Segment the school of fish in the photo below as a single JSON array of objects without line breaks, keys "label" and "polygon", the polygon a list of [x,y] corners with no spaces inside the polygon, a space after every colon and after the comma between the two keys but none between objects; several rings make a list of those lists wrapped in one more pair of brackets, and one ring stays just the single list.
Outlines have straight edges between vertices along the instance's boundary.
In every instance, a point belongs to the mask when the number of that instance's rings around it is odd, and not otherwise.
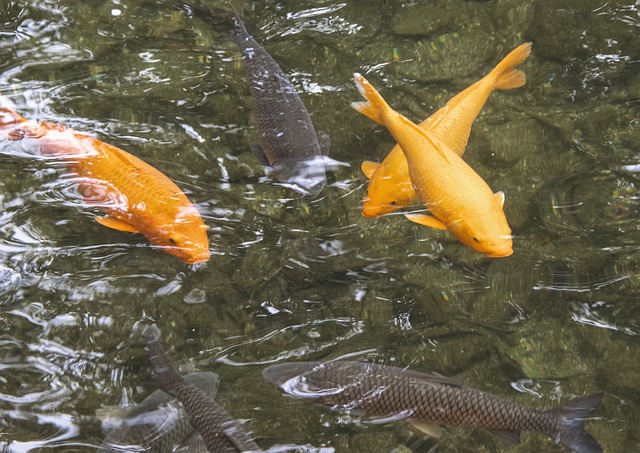
[{"label": "school of fish", "polygon": [[[531,55],[531,43],[522,44],[511,52],[484,77],[464,90],[419,125],[394,110],[361,74],[354,74],[354,83],[365,101],[351,103],[355,110],[386,128],[397,144],[380,164],[366,160],[360,167],[370,183],[362,208],[363,217],[374,218],[405,208],[418,200],[426,211],[404,214],[412,222],[451,233],[461,243],[492,258],[509,257],[513,252],[512,233],[504,211],[505,193],[493,190],[463,158],[474,121],[493,91],[514,89],[526,84],[525,74],[517,68]],[[565,405],[546,410],[519,405],[486,392],[468,388],[456,379],[394,367],[360,362],[336,361],[283,363],[264,368],[263,377],[292,396],[307,399],[339,410],[356,411],[367,416],[406,419],[424,432],[437,435],[442,424],[485,428],[517,443],[522,430],[542,433],[577,453],[599,453],[603,449],[583,427],[583,421],[600,405],[601,393],[568,401]],[[47,158],[63,162],[73,176],[78,192],[87,204],[105,213],[94,218],[100,225],[123,232],[140,233],[154,246],[191,264],[204,263],[211,258],[207,227],[196,207],[169,177],[130,153],[59,124],[27,120],[2,100],[0,111],[0,139],[24,144]],[[250,147],[262,165],[270,167],[277,180],[305,196],[317,196],[327,184],[323,157],[328,156],[329,140],[315,131],[310,115],[288,77],[270,55],[247,31],[239,14],[177,2],[180,7],[205,19],[218,31],[223,28],[240,48],[253,102],[253,116],[260,142]],[[134,447],[149,451],[171,451],[186,442],[190,451],[228,452],[262,451],[255,440],[214,400],[218,385],[217,375],[210,373],[181,376],[168,358],[156,335],[147,332],[146,338],[153,379],[161,390],[121,415],[118,426],[109,432],[98,451],[124,451]]]}]

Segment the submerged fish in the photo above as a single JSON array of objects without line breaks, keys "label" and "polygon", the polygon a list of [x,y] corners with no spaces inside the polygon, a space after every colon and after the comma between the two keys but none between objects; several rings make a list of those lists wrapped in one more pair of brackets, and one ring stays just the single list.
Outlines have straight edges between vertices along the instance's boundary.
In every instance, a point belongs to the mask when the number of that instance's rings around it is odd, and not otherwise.
[{"label": "submerged fish", "polygon": [[563,405],[545,411],[510,402],[492,394],[466,387],[458,380],[437,375],[417,372],[402,368],[359,362],[335,361],[325,363],[313,362],[285,363],[267,367],[262,374],[264,378],[279,387],[290,396],[307,399],[342,411],[359,411],[368,416],[406,418],[417,427],[431,434],[437,433],[438,425],[452,425],[483,428],[497,432],[513,442],[519,442],[520,431],[530,431],[539,432],[549,436],[556,442],[579,453],[597,453],[602,451],[600,445],[583,429],[583,420],[599,405],[602,393],[572,400]]},{"label": "submerged fish", "polygon": [[79,192],[87,203],[104,211],[109,215],[95,218],[97,222],[107,227],[122,231],[141,233],[153,244],[189,263],[199,263],[209,260],[210,254],[206,227],[196,208],[169,178],[153,167],[125,151],[91,137],[54,123],[30,121],[4,105],[0,110],[0,137],[13,141],[25,140],[43,155],[61,159],[76,176]]},{"label": "submerged fish", "polygon": [[500,192],[494,194],[484,180],[449,147],[391,108],[367,80],[359,74],[355,74],[354,79],[359,91],[368,102],[355,102],[351,104],[354,109],[387,128],[401,147],[407,159],[410,177],[418,197],[429,210],[431,215],[423,214],[405,214],[408,219],[417,223],[435,228],[448,230],[461,242],[491,257],[505,257],[513,254],[511,232],[503,211],[504,193]]},{"label": "submerged fish", "polygon": [[262,165],[271,167],[276,178],[304,195],[315,196],[326,186],[326,179],[323,156],[327,156],[329,147],[328,137],[318,137],[309,114],[306,108],[289,79],[269,53],[248,33],[240,17],[223,10],[201,8],[185,4],[189,8],[208,18],[212,23],[219,24],[222,20],[232,29],[231,36],[241,50],[245,72],[250,82],[253,104],[253,116],[260,139],[260,144],[252,144],[251,149]]},{"label": "submerged fish", "polygon": [[[207,452],[200,434],[195,431],[187,414],[181,403],[171,396],[161,390],[156,390],[139,404],[124,409],[108,410],[106,414],[108,419],[116,419],[115,425],[108,433],[96,453],[104,453],[128,451],[141,451],[157,453],[170,453],[179,445],[185,445],[189,452]],[[186,382],[197,387],[210,398],[215,398],[219,383],[219,376],[212,372],[191,373],[183,377]]]},{"label": "submerged fish", "polygon": [[[495,90],[506,90],[521,87],[527,82],[523,72],[514,68],[527,59],[531,51],[531,43],[525,43],[513,50],[487,75],[455,96],[444,106],[419,125],[435,139],[449,146],[451,150],[460,156],[464,154],[470,133],[472,124],[490,95]],[[366,217],[375,217],[395,211],[415,202],[416,196],[409,174],[408,164],[400,145],[396,145],[381,163],[366,161],[361,166],[363,172],[370,180],[367,195],[363,202],[362,214]]]},{"label": "submerged fish", "polygon": [[259,447],[242,428],[222,407],[199,388],[185,381],[181,375],[176,371],[158,340],[153,336],[149,334],[147,346],[153,371],[152,377],[162,390],[177,398],[184,406],[194,427],[199,431],[203,438],[206,446],[210,452],[232,452],[261,451]]}]

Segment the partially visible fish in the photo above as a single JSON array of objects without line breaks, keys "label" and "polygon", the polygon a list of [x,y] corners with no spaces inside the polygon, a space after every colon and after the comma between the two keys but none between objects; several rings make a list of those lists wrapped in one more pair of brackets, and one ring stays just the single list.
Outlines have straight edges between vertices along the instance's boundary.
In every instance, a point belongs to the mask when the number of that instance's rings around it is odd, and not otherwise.
[{"label": "partially visible fish", "polygon": [[430,210],[430,215],[420,213],[404,215],[411,221],[434,228],[448,230],[461,242],[491,257],[506,257],[513,253],[511,233],[503,208],[505,197],[503,192],[493,193],[485,181],[448,146],[435,138],[411,121],[392,109],[369,82],[361,74],[354,74],[354,80],[360,93],[368,101],[351,103],[354,109],[387,128],[399,144],[407,159],[411,181],[420,200]]},{"label": "partially visible fish", "polygon": [[[177,446],[185,445],[191,453],[199,452],[204,453],[208,452],[199,434],[195,431],[187,414],[182,404],[173,397],[161,390],[156,390],[139,404],[124,409],[101,411],[108,419],[102,424],[115,425],[108,433],[96,453],[106,453],[128,451],[142,451],[154,453],[171,453]],[[183,377],[186,382],[197,387],[210,398],[215,398],[219,384],[219,378],[217,374],[212,372],[189,373]],[[114,418],[116,423],[109,421]]]},{"label": "partially visible fish", "polygon": [[533,431],[547,435],[556,442],[578,453],[601,453],[602,449],[583,427],[583,420],[597,408],[602,397],[601,393],[571,400],[565,404],[545,411],[511,402],[489,393],[466,387],[458,380],[433,374],[422,373],[397,367],[360,362],[335,361],[326,363],[314,362],[284,363],[267,367],[263,372],[263,377],[292,397],[308,399],[336,410],[362,412],[368,416],[403,418],[408,420],[417,427],[431,434],[437,434],[439,425],[451,425],[483,428],[493,431],[514,442],[519,442],[520,431]]},{"label": "partially visible fish", "polygon": [[[472,124],[490,95],[495,90],[506,90],[521,87],[526,83],[525,73],[514,68],[526,60],[531,52],[531,43],[526,43],[519,46],[511,52],[486,76],[456,95],[444,106],[419,125],[434,138],[449,146],[451,150],[460,156],[464,154],[470,133]],[[416,195],[409,174],[408,164],[400,145],[396,145],[381,163],[367,161],[363,162],[361,169],[370,180],[367,195],[363,202],[362,214],[366,217],[375,217],[390,213],[409,205],[415,201]]]},{"label": "partially visible fish", "polygon": [[227,453],[253,451],[261,451],[259,446],[255,443],[238,423],[215,401],[199,388],[185,381],[172,365],[158,340],[152,335],[148,335],[147,347],[152,367],[152,377],[162,390],[177,398],[184,406],[194,427],[200,432],[209,451]]},{"label": "partially visible fish", "polygon": [[23,140],[43,155],[62,159],[77,177],[78,189],[84,200],[106,212],[107,216],[97,217],[96,221],[102,225],[121,231],[141,233],[153,244],[189,263],[202,263],[210,258],[209,243],[206,226],[197,210],[182,191],[166,176],[155,168],[123,150],[63,126],[48,122],[29,121],[8,107],[0,105],[0,139],[7,139],[12,141]]},{"label": "partially visible fish", "polygon": [[250,82],[253,104],[253,116],[260,139],[260,144],[252,144],[251,149],[262,165],[270,167],[278,180],[304,195],[313,196],[319,194],[326,184],[326,179],[323,156],[328,156],[329,138],[324,136],[318,137],[307,109],[287,76],[267,51],[255,41],[247,31],[240,17],[224,10],[203,8],[183,3],[190,9],[205,17],[218,27],[221,22],[226,22],[226,26],[231,29],[231,37],[241,49],[245,71]]}]

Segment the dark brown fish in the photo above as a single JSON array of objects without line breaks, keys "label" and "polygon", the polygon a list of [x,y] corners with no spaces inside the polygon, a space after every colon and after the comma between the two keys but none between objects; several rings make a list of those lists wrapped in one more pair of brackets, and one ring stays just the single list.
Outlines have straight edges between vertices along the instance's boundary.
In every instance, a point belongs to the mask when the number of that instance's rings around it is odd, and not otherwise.
[{"label": "dark brown fish", "polygon": [[244,69],[250,82],[253,102],[253,116],[260,138],[260,144],[251,145],[252,151],[263,165],[271,167],[276,178],[304,195],[316,196],[326,184],[326,179],[323,156],[328,154],[329,142],[327,137],[318,137],[307,109],[287,76],[271,56],[247,31],[239,15],[215,8],[203,8],[182,3],[188,8],[205,17],[215,28],[220,29],[223,22],[231,31],[231,36],[242,52]]},{"label": "dark brown fish", "polygon": [[207,448],[210,452],[230,453],[252,451],[261,451],[259,447],[242,428],[222,407],[199,388],[188,382],[176,371],[158,340],[153,336],[148,336],[147,346],[153,371],[151,376],[162,390],[178,399],[184,406],[194,427],[200,432]]},{"label": "dark brown fish", "polygon": [[[207,451],[202,440],[194,429],[182,405],[173,397],[160,390],[156,390],[139,404],[126,408],[109,409],[101,411],[106,419],[115,419],[115,423],[111,421],[102,423],[112,426],[96,453],[111,453],[127,451],[142,451],[152,453],[167,453],[171,452],[180,445],[185,445],[191,453]],[[185,375],[184,379],[190,384],[195,386],[207,394],[210,398],[214,398],[218,388],[219,378],[217,374],[210,372],[201,372]]]},{"label": "dark brown fish", "polygon": [[401,368],[361,362],[335,361],[326,363],[313,362],[287,363],[270,366],[264,370],[263,377],[279,387],[290,396],[309,399],[337,410],[362,412],[369,416],[405,418],[419,427],[430,423],[438,425],[453,425],[484,428],[493,431],[514,442],[518,442],[520,431],[533,431],[548,435],[556,442],[578,453],[598,453],[602,451],[601,446],[583,429],[583,420],[599,405],[602,393],[571,400],[565,404],[545,411],[513,403],[492,394],[466,387],[458,380],[437,375],[421,373]]}]

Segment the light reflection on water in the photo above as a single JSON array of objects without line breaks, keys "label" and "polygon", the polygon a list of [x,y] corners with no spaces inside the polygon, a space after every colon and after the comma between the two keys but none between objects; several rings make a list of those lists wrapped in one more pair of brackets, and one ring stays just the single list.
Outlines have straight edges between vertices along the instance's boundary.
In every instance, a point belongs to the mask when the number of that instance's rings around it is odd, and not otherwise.
[{"label": "light reflection on water", "polygon": [[[400,445],[413,445],[417,451],[475,452],[481,443],[494,452],[512,449],[486,432],[448,431],[440,441],[426,440],[399,422],[373,425],[287,400],[261,380],[263,366],[289,360],[322,360],[340,357],[381,358],[416,369],[457,376],[469,385],[526,403],[549,407],[561,399],[604,390],[606,399],[589,429],[608,452],[640,450],[637,353],[640,324],[636,304],[640,283],[637,177],[639,132],[636,36],[640,17],[633,2],[576,1],[507,3],[453,1],[424,4],[396,1],[304,2],[300,3],[244,2],[249,27],[289,75],[312,115],[317,130],[330,134],[332,166],[326,187],[316,199],[302,199],[266,175],[248,148],[257,139],[250,124],[251,102],[236,47],[205,24],[149,1],[77,3],[24,1],[0,6],[0,90],[23,116],[61,123],[120,147],[149,162],[177,183],[197,206],[209,229],[213,259],[202,266],[187,266],[137,236],[105,229],[92,219],[100,211],[83,203],[65,167],[41,158],[22,143],[0,144],[0,451],[92,451],[103,435],[91,420],[97,407],[120,403],[123,394],[138,402],[152,391],[145,352],[128,337],[137,321],[158,323],[170,356],[179,365],[221,374],[220,400],[235,417],[246,419],[261,446],[300,444],[344,451],[390,451]],[[506,212],[515,235],[513,257],[491,261],[459,244],[447,234],[410,224],[400,214],[369,220],[359,215],[367,184],[359,168],[362,160],[381,160],[394,144],[386,131],[353,112],[348,103],[359,99],[350,78],[355,70],[366,74],[391,104],[417,122],[488,71],[509,50],[528,39],[534,42],[532,58],[523,66],[529,83],[521,90],[494,93],[475,124],[465,158],[495,189],[506,191]],[[549,442],[529,435],[517,451],[549,451]]]}]

